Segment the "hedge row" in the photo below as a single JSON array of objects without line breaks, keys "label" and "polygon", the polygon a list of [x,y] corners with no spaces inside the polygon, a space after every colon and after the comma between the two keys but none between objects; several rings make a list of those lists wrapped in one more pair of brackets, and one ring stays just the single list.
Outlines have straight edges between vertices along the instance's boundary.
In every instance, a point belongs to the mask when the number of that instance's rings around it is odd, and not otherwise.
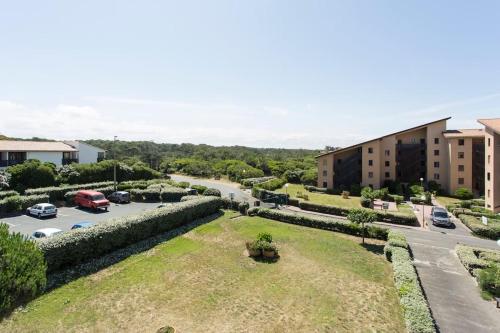
[{"label": "hedge row", "polygon": [[4,199],[0,200],[0,213],[2,214],[16,212],[22,212],[27,209],[27,208],[39,203],[47,203],[49,200],[49,196],[45,194],[37,195],[20,196],[18,195],[14,196],[10,196]]},{"label": "hedge row", "polygon": [[183,196],[187,195],[187,193],[184,189],[170,186],[171,187],[165,187],[161,189],[161,197],[159,188],[150,188],[142,190],[140,189],[132,189],[130,192],[132,201],[141,201],[157,202],[162,201],[173,202],[180,201]]},{"label": "hedge row", "polygon": [[[377,216],[377,220],[382,222],[386,222],[395,224],[406,225],[414,225],[418,223],[417,217],[414,215],[408,215],[400,213],[387,212],[380,210],[373,210]],[[302,210],[311,211],[327,214],[341,216],[347,216],[352,209],[352,208],[341,207],[330,205],[324,205],[316,204],[308,202],[300,201],[299,206]]]},{"label": "hedge row", "polygon": [[68,185],[57,187],[50,187],[31,189],[27,189],[25,192],[26,195],[32,195],[45,194],[49,195],[50,202],[60,201],[64,200],[64,196],[67,192],[74,191],[82,190],[86,189],[89,190],[111,186],[114,184],[111,180],[106,182],[101,182],[84,184]]},{"label": "hedge row", "polygon": [[276,178],[273,176],[268,176],[266,177],[247,178],[240,180],[240,182],[241,184],[246,187],[252,187],[257,184],[265,182]]},{"label": "hedge row", "polygon": [[385,244],[384,249],[384,253],[387,259],[387,260],[391,261],[392,259],[392,250],[395,246],[396,247],[402,248],[408,250],[409,246],[407,240],[405,236],[402,232],[393,230],[390,230],[388,234],[386,246]]},{"label": "hedge row", "polygon": [[458,217],[474,234],[491,239],[496,240],[500,238],[500,220],[489,219],[488,224],[489,225],[485,225],[476,217],[464,214],[460,214]]},{"label": "hedge row", "polygon": [[178,227],[199,218],[205,217],[218,211],[222,206],[222,199],[215,197],[203,197],[199,199],[188,201],[139,214],[109,220],[105,223],[86,228],[72,230],[53,237],[41,240],[38,244],[43,253],[48,266],[48,271],[53,271],[98,257],[104,254]]},{"label": "hedge row", "polygon": [[417,273],[411,259],[408,249],[396,246],[391,248],[391,256],[395,283],[399,296],[407,329],[409,333],[432,333],[437,331],[427,302],[419,282]]},{"label": "hedge row", "polygon": [[256,198],[265,202],[270,200],[277,201],[283,203],[289,202],[290,204],[290,201],[287,195],[283,193],[280,193],[267,190],[259,188],[255,185],[252,189],[252,196]]},{"label": "hedge row", "polygon": [[[64,198],[64,199],[67,206],[72,206],[76,203],[74,203],[74,198],[76,194],[79,191],[72,191],[65,193]],[[95,191],[103,193],[106,197],[115,191],[113,186],[107,186],[109,187],[97,188],[93,189],[93,191]]]},{"label": "hedge row", "polygon": [[459,244],[455,248],[456,253],[463,266],[468,270],[471,275],[475,276],[478,269],[483,269],[489,267],[490,265],[487,260],[482,259],[477,257],[476,253],[474,248],[467,246]]},{"label": "hedge row", "polygon": [[464,208],[451,208],[453,209],[448,209],[453,215],[457,217],[462,214],[463,214],[476,217],[481,217],[483,216],[494,219],[500,219],[500,215],[494,213],[490,211],[491,212],[475,212],[470,209]]},{"label": "hedge row", "polygon": [[330,189],[318,187],[314,186],[306,185],[304,187],[307,191],[312,192],[327,193],[331,193]]},{"label": "hedge row", "polygon": [[19,192],[12,190],[8,190],[10,191],[0,191],[0,200],[1,200],[8,197],[13,196],[20,195]]},{"label": "hedge row", "polygon": [[280,188],[284,186],[286,182],[286,180],[279,178],[275,178],[264,182],[259,183],[254,185],[254,189],[256,187],[260,189],[263,189],[269,191],[273,191]]},{"label": "hedge row", "polygon": [[[258,215],[258,216],[283,222],[298,225],[344,233],[358,236],[362,236],[362,229],[361,225],[345,220],[315,216],[305,215],[296,213],[286,212],[272,209],[260,208],[261,209],[251,208],[248,213]],[[388,229],[373,225],[365,226],[365,237],[387,240]]]}]

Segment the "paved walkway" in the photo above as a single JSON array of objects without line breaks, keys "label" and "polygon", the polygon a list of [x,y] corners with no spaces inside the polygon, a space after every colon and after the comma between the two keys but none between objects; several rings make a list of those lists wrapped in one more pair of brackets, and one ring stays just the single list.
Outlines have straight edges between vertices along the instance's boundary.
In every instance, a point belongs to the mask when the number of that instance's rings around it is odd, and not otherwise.
[{"label": "paved walkway", "polygon": [[[496,242],[475,237],[471,235],[469,229],[458,220],[454,220],[455,228],[446,229],[433,226],[428,223],[431,207],[426,205],[424,212],[425,228],[419,227],[397,226],[384,223],[385,226],[402,231],[406,235],[414,256],[414,263],[438,327],[439,331],[445,333],[465,333],[500,332],[500,309],[496,308],[494,302],[483,300],[480,295],[480,291],[475,280],[465,269],[456,255],[454,249],[458,243],[498,250],[500,249]],[[419,221],[422,226],[422,206],[417,204],[415,213],[419,217]],[[294,211],[299,211],[310,215],[312,212],[302,211],[297,207],[289,208]],[[332,215],[314,213],[314,215],[328,216]]]}]

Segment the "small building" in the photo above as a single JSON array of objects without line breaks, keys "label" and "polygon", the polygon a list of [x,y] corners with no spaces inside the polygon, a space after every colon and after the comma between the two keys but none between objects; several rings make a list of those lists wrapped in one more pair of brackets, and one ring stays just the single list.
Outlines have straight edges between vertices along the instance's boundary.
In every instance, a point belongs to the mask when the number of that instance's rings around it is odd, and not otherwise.
[{"label": "small building", "polygon": [[50,162],[58,166],[74,163],[89,163],[96,162],[105,157],[105,152],[103,149],[89,145],[79,141],[71,141],[73,144],[57,141],[34,141],[12,140],[0,140],[0,168],[4,168],[10,166],[22,163],[29,159],[36,159],[45,162]]}]

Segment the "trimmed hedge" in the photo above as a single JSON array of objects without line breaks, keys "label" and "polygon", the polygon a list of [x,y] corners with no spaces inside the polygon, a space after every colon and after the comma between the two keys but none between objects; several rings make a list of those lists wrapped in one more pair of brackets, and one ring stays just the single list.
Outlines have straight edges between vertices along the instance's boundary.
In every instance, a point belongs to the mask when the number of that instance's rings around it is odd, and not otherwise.
[{"label": "trimmed hedge", "polygon": [[307,191],[312,192],[326,193],[330,193],[329,189],[325,188],[316,187],[316,186],[305,185],[304,187]]},{"label": "trimmed hedge", "polygon": [[84,184],[68,185],[57,187],[48,187],[42,188],[28,189],[25,191],[25,195],[32,195],[45,194],[49,195],[50,202],[60,201],[64,200],[64,195],[68,192],[72,191],[85,190],[83,189],[91,190],[104,187],[111,186],[114,184],[111,180],[106,182],[101,182]]},{"label": "trimmed hedge", "polygon": [[479,219],[473,216],[464,214],[460,214],[458,217],[474,234],[491,239],[496,240],[500,238],[500,220],[495,220],[493,219],[488,221],[488,225],[484,225]]},{"label": "trimmed hedge", "polygon": [[260,189],[263,189],[269,191],[273,191],[279,189],[285,185],[286,181],[286,180],[279,178],[275,178],[264,182],[259,183],[254,185],[254,189],[256,187]]},{"label": "trimmed hedge", "polygon": [[217,189],[213,188],[209,188],[205,190],[203,194],[205,196],[214,196],[221,197],[221,191]]},{"label": "trimmed hedge", "polygon": [[273,176],[266,176],[268,177],[263,177],[249,178],[241,179],[240,182],[244,187],[252,187],[257,184],[265,182],[276,178]]},{"label": "trimmed hedge", "polygon": [[0,314],[6,314],[14,307],[19,304],[33,298],[42,292],[46,284],[46,265],[42,253],[37,247],[34,242],[19,233],[10,233],[7,224],[0,223]]},{"label": "trimmed hedge", "polygon": [[200,196],[196,195],[185,195],[187,196],[183,196],[180,201],[183,202],[191,200],[195,200],[200,198]]},{"label": "trimmed hedge", "polygon": [[[414,225],[418,223],[417,217],[414,215],[408,215],[400,213],[387,212],[380,210],[373,210],[377,216],[377,221],[386,222],[395,224],[408,225]],[[327,214],[341,216],[347,216],[352,209],[352,208],[341,207],[329,205],[323,205],[300,201],[299,206],[300,208],[307,211],[312,211]]]},{"label": "trimmed hedge", "polygon": [[205,217],[218,211],[222,206],[222,199],[213,197],[204,197],[196,200],[192,200],[146,212],[141,214],[112,219],[102,224],[96,225],[91,228],[76,229],[42,240],[38,244],[44,255],[50,272],[98,257],[104,254],[178,227],[199,218]]},{"label": "trimmed hedge", "polygon": [[409,246],[405,236],[402,232],[393,230],[390,230],[388,234],[386,246],[385,244],[384,249],[384,253],[388,261],[391,261],[392,255],[392,250],[394,247],[398,247],[403,248],[407,250],[409,249]]},{"label": "trimmed hedge", "polygon": [[19,192],[12,190],[8,190],[10,191],[0,191],[0,200],[1,200],[8,197],[13,196],[20,195]]},{"label": "trimmed hedge", "polygon": [[[336,219],[317,216],[312,216],[263,208],[256,210],[252,209],[252,214],[254,213],[261,217],[292,224],[344,233],[358,236],[362,236],[362,228],[360,224],[353,223],[347,220]],[[371,225],[365,226],[365,237],[387,240],[388,229],[382,227]]]},{"label": "trimmed hedge", "polygon": [[191,188],[195,190],[200,194],[202,195],[208,188],[208,187],[201,185],[191,185]]},{"label": "trimmed hedge", "polygon": [[478,258],[474,251],[475,249],[471,247],[459,244],[455,248],[456,253],[463,266],[468,270],[470,274],[474,276],[478,269],[483,269],[489,267],[490,265],[487,260],[482,259]]},{"label": "trimmed hedge", "polygon": [[0,201],[0,213],[4,214],[7,213],[17,212],[21,212],[34,205],[40,203],[47,203],[49,200],[49,196],[45,194],[37,195],[20,196],[18,195],[14,196],[10,196]]},{"label": "trimmed hedge", "polygon": [[399,296],[407,329],[409,333],[433,333],[437,331],[427,302],[419,282],[417,273],[413,264],[408,250],[401,247],[392,247],[392,263],[394,274],[394,280]]},{"label": "trimmed hedge", "polygon": [[175,202],[180,201],[182,197],[187,195],[187,193],[184,189],[180,188],[172,187],[166,187],[162,188],[161,193],[161,199],[160,196],[160,187],[152,187],[154,188],[143,189],[145,190],[137,189],[132,189],[130,192],[132,201],[136,201],[143,202],[141,201],[152,202],[159,202],[160,200],[168,202]]}]

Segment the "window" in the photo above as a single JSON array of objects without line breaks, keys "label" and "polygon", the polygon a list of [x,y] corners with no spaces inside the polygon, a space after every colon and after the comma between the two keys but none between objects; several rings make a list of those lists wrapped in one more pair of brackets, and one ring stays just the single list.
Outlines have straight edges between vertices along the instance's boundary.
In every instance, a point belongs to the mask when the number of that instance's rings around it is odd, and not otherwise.
[{"label": "window", "polygon": [[373,153],[373,148],[371,147],[368,148],[368,153],[371,154]]},{"label": "window", "polygon": [[373,172],[369,172],[368,174],[368,178],[373,178]]},{"label": "window", "polygon": [[464,165],[458,165],[458,171],[461,172],[465,171]]},{"label": "window", "polygon": [[390,178],[390,172],[385,172],[385,178]]},{"label": "window", "polygon": [[420,144],[425,144],[426,142],[424,138],[421,138],[420,140]]},{"label": "window", "polygon": [[423,161],[420,161],[420,165],[423,167],[427,166],[426,165],[426,164],[425,160],[421,160]]},{"label": "window", "polygon": [[434,138],[434,142],[435,144],[439,144],[439,138]]},{"label": "window", "polygon": [[385,150],[385,156],[390,156],[390,150]]},{"label": "window", "polygon": [[385,166],[388,167],[390,166],[390,161],[385,161]]},{"label": "window", "polygon": [[439,180],[440,176],[439,173],[435,173],[434,176],[434,180]]},{"label": "window", "polygon": [[424,150],[423,148],[420,152],[421,157],[422,156],[425,156],[426,154],[425,148]]},{"label": "window", "polygon": [[489,165],[491,162],[491,155],[488,155],[487,160]]},{"label": "window", "polygon": [[369,160],[368,163],[369,166],[373,166],[373,160]]},{"label": "window", "polygon": [[342,162],[342,159],[338,159],[337,162],[339,164],[343,163]]},{"label": "window", "polygon": [[458,178],[458,183],[459,185],[463,185],[464,183],[464,178]]},{"label": "window", "polygon": [[439,150],[434,150],[434,156],[439,156]]},{"label": "window", "polygon": [[464,146],[464,139],[459,139],[458,142],[459,147],[460,146]]},{"label": "window", "polygon": [[434,161],[434,168],[439,168],[440,166],[440,162],[436,161],[435,163]]},{"label": "window", "polygon": [[402,140],[400,139],[398,139],[397,142],[397,144],[402,144]]},{"label": "window", "polygon": [[327,186],[327,182],[323,182],[323,188],[326,188]]},{"label": "window", "polygon": [[491,138],[488,138],[488,148],[491,144]]},{"label": "window", "polygon": [[323,176],[326,177],[327,175],[327,170],[323,170]]},{"label": "window", "polygon": [[491,190],[489,189],[488,188],[487,195],[489,199],[491,195]]},{"label": "window", "polygon": [[490,172],[488,172],[487,175],[487,180],[490,181]]},{"label": "window", "polygon": [[464,157],[464,152],[458,152],[458,157],[459,159],[463,159]]},{"label": "window", "polygon": [[326,166],[327,164],[327,160],[325,159],[323,159],[323,165]]},{"label": "window", "polygon": [[368,186],[373,189],[373,184],[369,184]]}]

